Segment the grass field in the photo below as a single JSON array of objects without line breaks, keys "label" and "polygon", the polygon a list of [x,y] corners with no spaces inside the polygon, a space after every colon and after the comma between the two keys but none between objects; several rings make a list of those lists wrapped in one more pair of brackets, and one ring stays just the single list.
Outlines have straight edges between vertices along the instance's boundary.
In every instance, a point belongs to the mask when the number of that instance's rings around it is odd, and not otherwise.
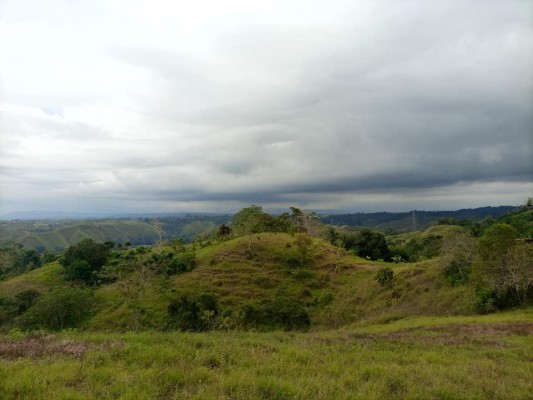
[{"label": "grass field", "polygon": [[177,333],[142,333],[112,334],[68,332],[27,336],[16,331],[0,338],[0,398],[5,399],[527,399],[533,398],[533,309],[473,317],[410,318],[383,325],[373,325],[307,333],[272,332],[268,333],[241,332]]}]

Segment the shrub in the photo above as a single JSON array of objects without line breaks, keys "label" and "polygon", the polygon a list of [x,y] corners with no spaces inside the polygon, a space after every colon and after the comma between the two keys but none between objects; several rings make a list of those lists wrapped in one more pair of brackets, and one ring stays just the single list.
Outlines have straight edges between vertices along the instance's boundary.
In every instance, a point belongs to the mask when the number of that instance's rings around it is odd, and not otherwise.
[{"label": "shrub", "polygon": [[13,309],[15,315],[21,315],[33,306],[41,295],[41,293],[33,289],[29,289],[19,293],[14,297],[13,304],[14,308]]},{"label": "shrub", "polygon": [[389,287],[392,283],[394,275],[394,273],[391,267],[384,267],[379,269],[374,279],[383,287]]},{"label": "shrub", "polygon": [[308,330],[311,323],[307,309],[299,302],[294,300],[283,298],[278,298],[274,300],[264,300],[256,303],[252,303],[244,305],[241,310],[240,315],[241,320],[246,328],[256,328],[266,330],[281,328],[288,331],[293,330]]},{"label": "shrub", "polygon": [[90,315],[94,300],[92,292],[88,289],[79,289],[71,287],[58,287],[39,297],[35,304],[19,317],[18,316],[17,321],[22,328],[29,329],[43,329],[58,330],[77,327],[82,322]]},{"label": "shrub", "polygon": [[475,240],[470,234],[459,232],[448,236],[443,240],[441,262],[441,268],[451,284],[455,286],[467,282],[476,256],[476,244]]},{"label": "shrub", "polygon": [[497,297],[496,292],[489,288],[481,287],[476,290],[475,294],[474,307],[476,311],[482,314],[487,314],[496,311]]},{"label": "shrub", "polygon": [[165,273],[168,275],[190,271],[196,267],[196,258],[195,251],[182,251],[178,253],[164,251],[160,253],[152,253],[147,261],[154,269],[161,273]]},{"label": "shrub", "polygon": [[364,228],[356,234],[346,234],[341,239],[346,250],[354,250],[358,256],[368,258],[372,260],[385,259],[389,257],[389,252],[384,235],[378,232],[373,231],[367,228]]},{"label": "shrub", "polygon": [[212,328],[215,324],[217,316],[219,312],[218,305],[218,301],[215,295],[211,294],[202,294],[197,296],[187,295],[182,295],[178,298],[171,301],[167,309],[169,317],[168,329],[176,328],[183,331],[204,331]]}]

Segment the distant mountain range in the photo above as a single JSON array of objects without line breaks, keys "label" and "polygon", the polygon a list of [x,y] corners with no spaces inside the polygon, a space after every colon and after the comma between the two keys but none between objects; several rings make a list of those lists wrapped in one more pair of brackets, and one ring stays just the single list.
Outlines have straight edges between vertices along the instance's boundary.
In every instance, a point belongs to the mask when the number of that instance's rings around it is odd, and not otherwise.
[{"label": "distant mountain range", "polygon": [[[0,245],[10,242],[16,242],[37,250],[59,252],[87,237],[100,241],[113,241],[117,243],[129,242],[133,245],[153,245],[159,238],[160,232],[163,239],[179,238],[190,241],[200,234],[211,232],[221,224],[230,222],[233,216],[202,213],[166,213],[124,214],[119,218],[99,218],[86,214],[81,218],[76,219],[70,214],[49,214],[49,219],[29,218],[33,213],[19,213],[15,215],[18,219],[0,221]],[[387,212],[342,214],[318,214],[321,221],[326,224],[341,226],[346,225],[352,227],[368,227],[387,232],[405,232],[423,230],[444,218],[452,218],[458,220],[480,220],[487,217],[496,218],[517,208],[512,206],[500,206],[498,207],[486,207],[453,211],[416,211],[396,213]]]},{"label": "distant mountain range", "polygon": [[499,206],[497,207],[484,207],[469,209],[463,209],[455,211],[421,211],[415,210],[408,212],[391,213],[387,212],[321,215],[320,219],[327,224],[341,226],[345,225],[356,227],[370,227],[384,231],[390,231],[405,232],[410,231],[423,230],[436,223],[443,218],[452,218],[458,220],[481,220],[485,218],[497,218],[518,208],[514,206]]}]

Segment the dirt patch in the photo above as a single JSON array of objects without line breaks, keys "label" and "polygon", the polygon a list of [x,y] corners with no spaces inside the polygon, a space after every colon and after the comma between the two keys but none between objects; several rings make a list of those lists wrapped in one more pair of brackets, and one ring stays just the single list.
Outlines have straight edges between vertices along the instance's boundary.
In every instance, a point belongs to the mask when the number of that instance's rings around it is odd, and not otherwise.
[{"label": "dirt patch", "polygon": [[105,350],[118,347],[122,347],[123,343],[119,341],[113,341],[97,344],[92,343],[80,340],[58,339],[53,335],[46,335],[34,336],[21,339],[8,339],[0,342],[0,359],[39,358],[54,355],[59,355],[77,358],[82,358],[89,350],[98,349]]}]

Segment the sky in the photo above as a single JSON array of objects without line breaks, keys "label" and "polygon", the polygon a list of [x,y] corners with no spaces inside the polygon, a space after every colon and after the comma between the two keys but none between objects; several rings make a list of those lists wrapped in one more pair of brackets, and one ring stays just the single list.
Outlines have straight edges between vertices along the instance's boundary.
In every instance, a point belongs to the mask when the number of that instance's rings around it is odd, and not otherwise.
[{"label": "sky", "polygon": [[31,210],[113,214],[125,212],[231,212],[255,203],[272,210],[292,206],[315,210],[366,211],[449,210],[472,207],[521,204],[533,195],[533,1],[522,0],[348,0],[192,0],[1,0],[0,5],[0,215]]}]

